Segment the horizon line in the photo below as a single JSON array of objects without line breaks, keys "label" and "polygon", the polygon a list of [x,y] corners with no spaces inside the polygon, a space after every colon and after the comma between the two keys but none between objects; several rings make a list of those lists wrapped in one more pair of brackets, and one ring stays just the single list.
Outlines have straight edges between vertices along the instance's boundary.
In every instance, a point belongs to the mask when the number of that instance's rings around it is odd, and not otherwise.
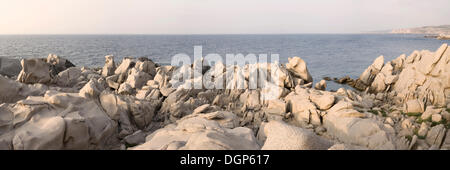
[{"label": "horizon line", "polygon": [[394,33],[384,32],[358,32],[356,33],[184,33],[154,33],[55,33],[57,34],[52,33],[48,33],[28,34],[0,34],[0,36],[15,35],[303,35],[307,34],[314,35],[330,35],[361,34],[392,34]]}]

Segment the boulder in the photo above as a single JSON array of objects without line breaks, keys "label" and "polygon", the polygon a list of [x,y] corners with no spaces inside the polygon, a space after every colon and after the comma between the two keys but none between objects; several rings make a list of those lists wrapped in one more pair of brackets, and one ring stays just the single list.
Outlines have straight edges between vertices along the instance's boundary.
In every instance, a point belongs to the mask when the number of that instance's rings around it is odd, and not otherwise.
[{"label": "boulder", "polygon": [[403,110],[406,113],[423,113],[424,111],[424,107],[425,107],[422,101],[420,101],[416,99],[414,100],[410,100],[405,103],[403,107],[404,107]]},{"label": "boulder", "polygon": [[104,90],[102,86],[100,86],[96,80],[92,79],[80,90],[79,94],[81,97],[90,98],[97,98],[103,90]]},{"label": "boulder", "polygon": [[239,127],[232,129],[222,127],[219,123],[214,120],[209,120],[205,118],[197,116],[184,118],[173,124],[171,124],[150,134],[146,139],[146,143],[134,147],[133,150],[256,150],[260,148],[253,134],[252,130],[244,127]]},{"label": "boulder", "polygon": [[129,74],[125,83],[129,84],[131,88],[133,88],[137,89],[142,88],[142,86],[146,84],[148,80],[150,80],[152,77],[148,74],[144,72],[138,70],[134,68],[129,72]]},{"label": "boulder", "polygon": [[267,108],[268,109],[268,113],[270,113],[284,116],[285,113],[287,113],[287,103],[279,99],[275,99],[273,100],[269,100]]},{"label": "boulder", "polygon": [[116,66],[114,60],[114,56],[110,55],[106,55],[108,56],[105,56],[105,64],[103,68],[102,69],[102,76],[105,77],[111,76],[114,75],[115,69],[116,71]]},{"label": "boulder", "polygon": [[12,141],[13,146],[14,150],[56,150],[63,149],[63,143],[65,127],[65,122],[63,118],[58,116],[54,117],[46,118],[31,121],[23,125],[23,126],[16,130],[15,135]]},{"label": "boulder", "polygon": [[87,121],[85,117],[81,116],[78,111],[77,113],[76,111],[65,115],[64,119],[66,127],[65,129],[64,138],[64,149],[77,150],[82,150],[89,149],[89,142],[90,138],[89,131],[89,127],[87,123],[85,122]]},{"label": "boulder", "polygon": [[318,90],[326,90],[327,85],[325,80],[321,80],[320,82],[315,84],[314,88]]},{"label": "boulder", "polygon": [[0,57],[0,75],[8,76],[9,77],[13,77],[18,76],[21,70],[21,63],[19,59],[8,58]]},{"label": "boulder", "polygon": [[46,62],[50,64],[52,67],[51,71],[53,75],[56,75],[65,70],[71,67],[75,67],[75,65],[68,60],[64,58],[58,56],[54,54],[49,54],[47,58]]},{"label": "boulder", "polygon": [[151,60],[150,60],[147,58],[139,58],[139,61],[136,62],[135,68],[140,71],[148,74],[153,80],[153,78],[156,74],[156,69],[157,65]]},{"label": "boulder", "polygon": [[294,57],[292,58],[288,58],[288,63],[286,64],[286,68],[295,76],[300,78],[306,81],[307,82],[311,82],[313,81],[312,77],[309,72],[307,68],[307,66],[304,60],[299,57]]},{"label": "boulder", "polygon": [[2,76],[0,76],[0,103],[13,103],[25,98],[29,96],[38,96],[42,95],[49,89],[47,86],[40,84],[35,84],[31,85],[23,84],[13,80],[11,80]]},{"label": "boulder", "polygon": [[364,119],[365,115],[353,109],[352,104],[344,101],[340,101],[327,111],[327,114],[323,118],[323,126],[327,129],[327,133],[335,137],[341,141],[346,143],[360,146],[365,147],[369,149],[396,149],[395,142],[387,131],[385,131],[382,123],[375,120],[365,118]]},{"label": "boulder", "polygon": [[379,56],[379,57],[375,59],[371,65],[361,74],[356,83],[356,86],[358,86],[358,84],[362,87],[371,85],[372,82],[376,76],[381,70],[384,64],[384,58],[383,56]]},{"label": "boulder", "polygon": [[445,129],[444,125],[440,124],[431,128],[428,133],[425,140],[430,145],[435,146],[438,148],[440,147],[442,143],[446,133],[446,129]]},{"label": "boulder", "polygon": [[333,106],[335,99],[334,95],[326,94],[324,95],[311,95],[310,98],[312,102],[316,104],[317,107],[321,110],[327,110]]},{"label": "boulder", "polygon": [[325,139],[324,139],[307,130],[298,127],[292,126],[280,121],[271,121],[264,125],[264,132],[267,138],[264,144],[261,149],[264,150],[326,150],[333,144]]},{"label": "boulder", "polygon": [[65,70],[59,73],[56,78],[56,83],[58,86],[67,87],[72,87],[79,82],[79,78],[82,76],[82,72],[80,68],[75,67],[71,67],[71,68]]},{"label": "boulder", "polygon": [[22,69],[18,76],[17,81],[22,82],[20,83],[32,84],[37,83],[48,84],[51,82],[52,78],[50,74],[50,64],[47,63],[45,59],[41,59],[36,58],[32,59],[22,59],[21,62]]},{"label": "boulder", "polygon": [[117,92],[119,94],[126,95],[130,95],[134,93],[134,89],[132,87],[129,83],[122,83],[118,89]]},{"label": "boulder", "polygon": [[137,146],[137,145],[145,143],[145,139],[147,135],[147,134],[141,130],[139,130],[133,133],[134,134],[129,135],[124,138],[124,142],[129,146]]},{"label": "boulder", "polygon": [[135,62],[130,58],[124,58],[121,63],[114,72],[116,75],[123,74],[127,74],[128,70],[129,69],[135,66]]},{"label": "boulder", "polygon": [[295,120],[298,122],[305,122],[309,123],[310,121],[310,116],[311,112],[316,110],[317,109],[316,106],[307,99],[305,99],[297,95],[295,95],[286,99],[288,101],[289,105],[290,111],[293,115]]}]

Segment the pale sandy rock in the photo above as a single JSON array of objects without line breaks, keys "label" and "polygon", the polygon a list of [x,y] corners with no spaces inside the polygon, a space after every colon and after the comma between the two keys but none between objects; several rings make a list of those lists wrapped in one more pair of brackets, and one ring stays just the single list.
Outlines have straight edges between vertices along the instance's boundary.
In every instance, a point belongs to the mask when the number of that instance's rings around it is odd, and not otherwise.
[{"label": "pale sandy rock", "polygon": [[376,58],[372,64],[372,68],[376,69],[377,70],[382,70],[382,69],[384,65],[384,56],[378,56],[380,57]]},{"label": "pale sandy rock", "polygon": [[134,89],[132,87],[129,83],[122,83],[117,91],[118,94],[126,95],[130,95],[134,93]]},{"label": "pale sandy rock", "polygon": [[278,99],[273,99],[275,100],[270,100],[269,99],[267,108],[269,113],[280,115],[284,115],[287,111],[287,103],[282,100]]},{"label": "pale sandy rock", "polygon": [[116,71],[116,66],[114,60],[114,56],[112,55],[109,55],[105,56],[105,64],[102,69],[102,76],[105,77],[111,76],[114,75],[115,69]]},{"label": "pale sandy rock", "polygon": [[439,149],[443,141],[445,133],[446,135],[446,130],[444,126],[445,125],[440,124],[431,128],[426,137],[426,139],[425,139],[428,144],[431,145],[437,146]]},{"label": "pale sandy rock", "polygon": [[96,80],[92,79],[80,90],[79,95],[86,98],[97,98],[104,89],[103,88]]},{"label": "pale sandy rock", "polygon": [[434,114],[439,114],[442,110],[443,109],[436,108],[432,106],[428,106],[421,116],[422,121],[423,120],[426,120],[430,118],[432,118],[430,117]]},{"label": "pale sandy rock", "polygon": [[260,94],[259,91],[255,90],[250,90],[248,93],[248,95],[244,102],[247,109],[258,110],[260,108],[261,108],[260,98]]},{"label": "pale sandy rock", "polygon": [[427,123],[423,122],[422,123],[418,131],[417,135],[423,137],[425,137],[427,134],[429,129],[429,125]]},{"label": "pale sandy rock", "polygon": [[0,104],[0,136],[8,132],[13,128],[14,122],[14,113],[8,108],[7,104]]},{"label": "pale sandy rock", "polygon": [[413,126],[413,121],[410,119],[404,119],[401,124],[401,127],[406,130],[408,130],[412,128]]},{"label": "pale sandy rock", "polygon": [[444,111],[441,112],[442,117],[446,120],[450,120],[450,113],[444,110]]},{"label": "pale sandy rock", "polygon": [[385,83],[386,79],[385,75],[381,73],[379,74],[377,74],[370,87],[370,91],[373,92],[381,92],[385,91],[385,90],[387,87]]},{"label": "pale sandy rock", "polygon": [[206,111],[210,106],[210,104],[205,104],[201,106],[200,106],[195,109],[194,110],[192,114],[197,114],[204,113],[204,111]]},{"label": "pale sandy rock", "polygon": [[327,133],[331,134],[343,142],[361,146],[366,147],[370,149],[395,149],[395,144],[389,135],[383,128],[382,124],[374,120],[370,119],[363,119],[363,114],[360,113],[352,109],[352,105],[346,102],[339,101],[336,105],[329,109],[327,113],[323,118],[323,124],[327,129]]},{"label": "pale sandy rock", "polygon": [[286,88],[278,86],[277,85],[272,83],[266,82],[260,92],[260,97],[263,103],[268,103],[265,101],[272,100],[281,98],[284,96],[286,96],[289,91]]},{"label": "pale sandy rock", "polygon": [[147,83],[148,80],[152,78],[149,74],[146,73],[133,68],[129,73],[127,80],[124,82],[131,86],[131,88],[139,89],[140,88]]},{"label": "pale sandy rock", "polygon": [[152,121],[152,120],[161,104],[162,103],[158,100],[144,101],[146,100],[135,100],[133,101],[128,101],[133,122],[135,122],[136,126],[140,129],[143,129],[147,127]]},{"label": "pale sandy rock", "polygon": [[171,150],[175,149],[180,150],[256,150],[260,148],[251,130],[247,128],[241,127],[230,129],[222,127],[216,121],[198,117],[192,117],[180,120],[174,125],[157,130],[146,138],[147,142],[132,149],[137,150]]},{"label": "pale sandy rock", "polygon": [[64,58],[58,56],[54,54],[49,54],[46,60],[46,62],[50,64],[52,67],[52,69],[51,69],[53,73],[51,73],[55,75],[71,67],[75,67],[75,65],[68,60]]},{"label": "pale sandy rock", "polygon": [[450,130],[447,130],[445,137],[445,139],[443,141],[442,145],[442,149],[450,150]]},{"label": "pale sandy rock", "polygon": [[299,77],[307,82],[311,82],[313,81],[312,77],[309,72],[307,68],[307,66],[304,60],[299,57],[288,58],[289,62],[286,64],[286,68],[295,76]]},{"label": "pale sandy rock", "polygon": [[114,72],[116,75],[123,74],[127,74],[128,70],[128,69],[132,68],[135,64],[133,60],[130,58],[124,58],[121,63],[116,69]]},{"label": "pale sandy rock", "polygon": [[162,96],[162,95],[159,89],[154,89],[146,96],[145,100],[157,100],[161,98]]},{"label": "pale sandy rock", "polygon": [[[112,141],[116,132],[117,124],[112,120],[108,116],[100,106],[98,106],[96,101],[92,100],[86,100],[86,98],[81,97],[76,93],[65,93],[47,92],[44,97],[44,100],[56,108],[55,113],[66,114],[66,112],[69,116],[71,112],[78,112],[79,115],[85,119],[85,122],[89,129],[89,137],[90,149],[95,148],[109,148],[108,142]],[[48,114],[52,112],[44,111],[39,112]],[[58,112],[61,108],[64,111]]]},{"label": "pale sandy rock", "polygon": [[76,150],[89,149],[89,141],[90,137],[89,132],[89,127],[86,123],[86,118],[82,116],[77,112],[75,111],[65,115],[64,119],[66,127],[64,135],[64,149],[74,149]]},{"label": "pale sandy rock", "polygon": [[431,117],[432,122],[441,122],[442,118],[442,115],[438,114],[433,114]]},{"label": "pale sandy rock", "polygon": [[[415,98],[430,104],[441,107],[445,106],[449,100],[450,90],[448,94],[445,89],[449,89],[450,85],[448,76],[450,72],[449,60],[450,58],[450,50],[447,49],[447,45],[443,44],[436,52],[422,51],[417,53],[414,61],[406,65],[399,75],[399,78],[393,87],[393,91],[397,92],[399,98],[405,101],[410,100]],[[417,58],[421,56],[420,60]]]},{"label": "pale sandy rock", "polygon": [[368,150],[368,148],[363,147],[355,145],[345,144],[336,144],[327,149],[330,150]]},{"label": "pale sandy rock", "polygon": [[326,95],[311,95],[310,98],[312,102],[317,105],[319,109],[323,110],[327,110],[332,107],[335,101],[335,97],[334,96],[329,94],[324,94]]},{"label": "pale sandy rock", "polygon": [[37,120],[33,120],[23,125],[23,126],[16,130],[15,135],[12,141],[13,146],[14,150],[54,150],[63,149],[63,143],[65,127],[65,122],[63,118],[57,116],[57,117],[46,118]]},{"label": "pale sandy rock", "polygon": [[56,78],[56,83],[58,86],[67,87],[71,87],[75,85],[80,80],[78,80],[82,73],[81,69],[76,67],[72,67],[70,68],[65,70],[59,73]]},{"label": "pale sandy rock", "polygon": [[99,97],[101,105],[106,112],[107,115],[113,120],[118,122],[119,124],[119,131],[123,134],[129,135],[130,134],[136,129],[134,125],[131,123],[131,119],[129,115],[129,107],[127,102],[124,98],[108,92],[106,91],[105,91],[101,93]]},{"label": "pale sandy rock", "polygon": [[263,146],[261,150],[326,150],[333,144],[325,139],[324,139],[305,129],[289,125],[283,122],[279,121],[271,121],[264,125],[264,132],[267,137]]},{"label": "pale sandy rock", "polygon": [[153,78],[156,74],[156,67],[157,67],[155,63],[147,58],[139,58],[139,61],[136,62],[135,68],[140,71],[148,74]]},{"label": "pale sandy rock", "polygon": [[327,86],[326,81],[325,80],[321,80],[321,81],[315,84],[314,88],[318,90],[325,90]]},{"label": "pale sandy rock", "polygon": [[365,84],[366,85],[370,85],[374,79],[376,75],[380,72],[384,64],[384,58],[383,56],[379,56],[379,57],[375,59],[371,65],[360,75],[359,80]]},{"label": "pale sandy rock", "polygon": [[302,98],[301,96],[295,95],[286,100],[288,101],[289,105],[290,111],[293,115],[295,120],[299,122],[309,122],[310,118],[310,112],[317,109],[316,106],[307,99]]},{"label": "pale sandy rock", "polygon": [[17,81],[28,84],[38,83],[47,84],[51,82],[52,78],[50,74],[50,64],[47,63],[45,59],[33,58],[35,59],[22,59],[21,62],[22,69],[18,76]]},{"label": "pale sandy rock", "polygon": [[420,113],[424,112],[424,106],[423,102],[416,99],[414,100],[410,100],[405,103],[403,107],[404,107],[403,110],[406,113]]}]

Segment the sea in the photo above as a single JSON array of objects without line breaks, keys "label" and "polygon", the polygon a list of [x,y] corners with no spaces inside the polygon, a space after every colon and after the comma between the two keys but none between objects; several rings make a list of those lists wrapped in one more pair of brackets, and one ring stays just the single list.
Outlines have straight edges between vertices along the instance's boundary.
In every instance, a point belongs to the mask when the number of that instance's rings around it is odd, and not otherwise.
[{"label": "sea", "polygon": [[[178,54],[185,54],[193,58],[194,52],[194,46],[201,46],[203,56],[210,54],[218,54],[225,60],[227,54],[241,54],[245,56],[249,54],[268,54],[266,55],[278,54],[280,64],[288,62],[288,57],[298,56],[304,60],[315,82],[319,81],[324,77],[338,77],[349,76],[356,79],[372,62],[375,58],[381,55],[385,56],[385,62],[394,59],[402,54],[410,55],[414,50],[426,50],[435,51],[444,43],[450,43],[450,40],[441,40],[426,38],[419,34],[287,34],[277,35],[272,35],[0,35],[0,57],[17,58],[47,57],[51,53],[68,59],[77,66],[99,67],[103,66],[106,55],[114,55],[116,62],[120,62],[123,57],[147,57],[161,64],[170,64],[173,57]],[[334,90],[344,86],[329,82],[327,89]]]}]

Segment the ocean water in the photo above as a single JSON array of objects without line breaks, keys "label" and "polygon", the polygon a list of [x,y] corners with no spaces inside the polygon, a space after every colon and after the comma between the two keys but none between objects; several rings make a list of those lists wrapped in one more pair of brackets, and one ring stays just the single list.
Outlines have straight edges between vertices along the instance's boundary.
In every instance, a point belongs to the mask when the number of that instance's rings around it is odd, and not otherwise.
[{"label": "ocean water", "polygon": [[[295,35],[0,35],[0,57],[18,58],[45,57],[50,53],[67,58],[77,66],[99,67],[104,64],[104,56],[110,54],[116,56],[116,63],[126,56],[141,57],[146,57],[163,64],[169,64],[173,56],[180,53],[184,53],[192,57],[194,52],[194,46],[202,46],[204,55],[211,53],[220,54],[225,61],[226,54],[236,54],[240,53],[244,55],[251,54],[279,54],[280,63],[286,63],[289,57],[298,56],[304,59],[315,82],[319,81],[324,77],[340,77],[348,75],[353,78],[357,78],[372,62],[377,56],[384,55],[386,61],[392,60],[402,54],[409,54],[416,50],[424,49],[434,51],[443,43],[450,43],[449,40],[424,39],[423,35],[368,34],[297,34]],[[328,89],[334,90],[342,86],[330,82]]]}]

